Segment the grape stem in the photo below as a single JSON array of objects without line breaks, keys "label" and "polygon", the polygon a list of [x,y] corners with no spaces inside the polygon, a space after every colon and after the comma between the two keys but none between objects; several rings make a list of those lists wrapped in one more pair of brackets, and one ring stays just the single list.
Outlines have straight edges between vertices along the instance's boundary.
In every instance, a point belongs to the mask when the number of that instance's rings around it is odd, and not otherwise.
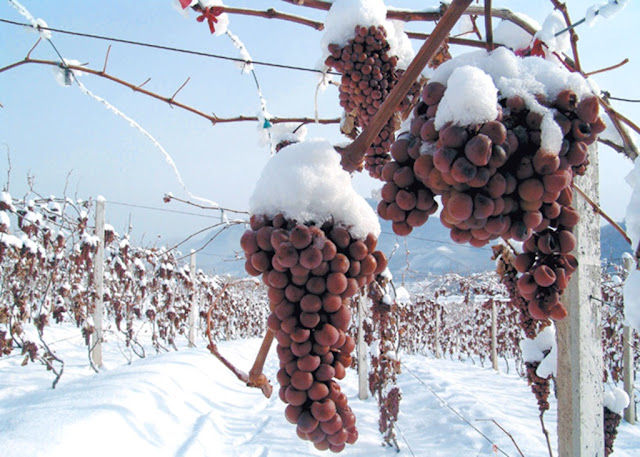
[{"label": "grape stem", "polygon": [[418,78],[429,61],[447,37],[451,30],[472,0],[454,0],[449,6],[441,19],[437,24],[432,33],[422,46],[418,53],[375,115],[370,123],[356,139],[356,140],[345,148],[337,151],[342,155],[341,164],[346,171],[351,172],[358,170],[362,167],[365,152],[370,146],[391,117],[401,101],[406,95],[413,84]]},{"label": "grape stem", "polygon": [[211,330],[213,325],[212,318],[212,312],[219,300],[230,286],[243,282],[243,280],[226,283],[214,300],[207,313],[207,323],[206,334],[210,344],[207,347],[211,353],[241,381],[245,383],[248,387],[255,387],[261,389],[266,398],[270,398],[273,389],[264,373],[261,372],[274,336],[273,332],[268,329],[255,362],[253,366],[248,374],[237,368],[220,353],[217,346],[213,340]]}]

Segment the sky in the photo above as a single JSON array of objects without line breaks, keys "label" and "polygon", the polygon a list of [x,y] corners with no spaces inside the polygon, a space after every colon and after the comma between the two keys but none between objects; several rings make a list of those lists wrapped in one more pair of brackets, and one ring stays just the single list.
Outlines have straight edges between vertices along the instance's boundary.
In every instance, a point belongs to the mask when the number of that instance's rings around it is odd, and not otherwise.
[{"label": "sky", "polygon": [[[54,77],[52,67],[28,64],[0,74],[0,184],[18,199],[29,192],[29,180],[39,195],[88,199],[103,195],[107,202],[107,220],[121,234],[133,225],[133,239],[144,244],[171,242],[219,221],[219,214],[178,203],[163,204],[162,197],[168,191],[181,198],[188,198],[162,153],[141,133],[75,87],[62,87]],[[146,129],[169,153],[190,193],[229,208],[245,211],[257,180],[270,155],[269,147],[259,145],[259,123],[251,122],[212,125],[206,120],[98,77],[86,74],[79,79],[92,92],[104,98]],[[151,78],[144,87],[168,98],[190,77],[175,99],[201,110],[222,117],[258,114],[259,102],[253,75],[244,73],[232,62],[112,43],[106,72],[137,85]],[[52,27],[237,57],[239,53],[226,36],[211,36],[206,25],[196,22],[194,12],[183,16],[174,0],[87,2],[77,0],[46,2],[23,0],[23,4],[36,18],[42,18]],[[630,59],[622,68],[593,77],[599,87],[618,97],[640,100],[640,90],[635,79],[640,72],[640,33],[636,23],[640,13],[639,1],[631,0],[624,11],[613,18],[577,28],[583,69],[592,71]],[[228,28],[243,41],[253,59],[311,68],[319,67],[321,31],[288,22],[233,14]],[[256,75],[270,114],[284,117],[313,117],[318,74],[257,66]],[[623,220],[631,192],[623,180],[633,166],[630,161],[603,146],[600,150],[601,206],[615,220]],[[53,43],[65,58],[80,61],[95,69],[103,68],[108,42],[53,33]],[[38,37],[21,27],[0,23],[0,68],[23,59]],[[271,8],[322,21],[326,13],[277,1],[228,1],[227,6],[261,9]],[[493,1],[495,7],[506,7],[525,14],[542,23],[552,9],[550,1]],[[318,112],[321,119],[340,116],[336,87],[330,87],[318,96]],[[307,137],[321,137],[335,143],[346,141],[335,125],[311,126]],[[381,183],[359,174],[354,179],[355,189],[367,198]],[[640,118],[640,104],[613,102],[614,106],[638,124]],[[576,22],[595,1],[568,1],[570,15]],[[49,43],[42,43],[30,54],[34,59],[59,60]],[[0,19],[24,20],[6,0],[0,1]],[[396,0],[388,6],[424,10],[425,1]],[[429,31],[433,24],[410,23],[406,30]],[[453,53],[469,51],[455,47]],[[413,40],[416,50],[422,44]]]}]

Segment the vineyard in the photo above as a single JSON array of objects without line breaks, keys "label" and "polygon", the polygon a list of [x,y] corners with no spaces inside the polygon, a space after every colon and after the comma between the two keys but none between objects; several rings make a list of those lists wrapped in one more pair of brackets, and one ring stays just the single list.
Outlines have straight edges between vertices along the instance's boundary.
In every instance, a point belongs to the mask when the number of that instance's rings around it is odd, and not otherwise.
[{"label": "vineyard", "polygon": [[[2,254],[2,352],[4,361],[18,358],[23,366],[42,366],[37,370],[48,371],[51,385],[64,384],[67,358],[73,361],[71,378],[78,375],[77,349],[53,349],[61,343],[60,336],[83,343],[86,352],[84,366],[94,368],[91,357],[93,326],[92,314],[96,296],[93,263],[97,245],[92,224],[95,202],[56,198],[15,200],[5,193],[2,200],[2,235],[0,247]],[[210,330],[213,340],[220,343],[261,337],[266,329],[269,305],[268,288],[260,282],[208,275],[200,271],[190,271],[188,256],[161,248],[136,248],[107,223],[105,231],[104,305],[105,309],[104,342],[106,352],[118,352],[112,363],[131,363],[154,355],[184,350],[192,342],[197,347],[207,346],[207,314],[212,323]],[[384,442],[399,446],[392,426],[398,421],[399,391],[396,376],[404,371],[399,361],[411,354],[462,361],[479,367],[492,366],[492,308],[496,310],[496,353],[501,371],[514,374],[526,383],[528,376],[522,346],[525,336],[519,326],[520,314],[508,287],[494,271],[466,276],[451,274],[434,277],[396,291],[397,302],[391,309],[382,301],[373,301],[364,318],[371,369],[369,377],[371,393],[383,388],[386,413],[381,415]],[[603,265],[602,322],[606,377],[614,386],[622,381],[622,287],[627,273],[620,265]],[[196,303],[195,341],[189,342],[190,312]],[[352,338],[357,338],[357,297],[349,305],[353,312]],[[636,352],[634,371],[640,371],[640,358]],[[391,379],[384,371],[384,365],[393,371]],[[640,341],[635,333],[633,345],[639,347]],[[355,377],[355,362],[350,370]]]},{"label": "vineyard", "polygon": [[[638,440],[636,375],[640,368],[639,219],[640,169],[637,137],[640,127],[618,110],[618,102],[637,103],[600,88],[592,76],[617,71],[630,60],[589,71],[578,50],[578,31],[613,18],[627,6],[627,0],[612,0],[588,7],[582,20],[571,20],[567,4],[552,0],[543,23],[486,1],[458,0],[423,10],[389,8],[383,0],[282,0],[283,10],[229,7],[218,0],[178,0],[173,6],[217,44],[223,38],[239,57],[199,51],[163,26],[172,45],[50,26],[17,0],[7,2],[25,23],[0,17],[2,27],[25,28],[39,36],[22,54],[16,47],[0,71],[2,77],[24,70],[49,67],[62,88],[77,87],[81,96],[126,122],[164,161],[168,179],[147,164],[124,179],[137,190],[109,206],[216,219],[204,229],[179,228],[180,241],[135,242],[131,212],[122,235],[105,219],[106,198],[69,198],[70,172],[61,197],[40,195],[29,170],[26,193],[14,192],[12,150],[7,143],[7,180],[0,197],[0,372],[0,397],[11,400],[0,412],[1,447],[29,455],[75,455],[89,447],[68,438],[85,427],[118,428],[127,445],[111,443],[98,452],[173,455],[255,455],[321,452],[372,455],[372,442],[392,453],[406,450],[413,455],[545,455],[606,457],[617,451],[633,453]],[[199,170],[182,175],[193,134],[189,124],[168,150],[163,144],[171,129],[153,134],[137,120],[142,103],[130,115],[84,84],[87,76],[199,119],[212,126],[252,123],[269,157],[256,160],[240,148],[248,136],[238,128],[231,155],[190,161]],[[406,239],[437,219],[452,244],[490,252],[495,272],[429,274],[410,284],[412,255]],[[229,30],[235,17],[319,31],[315,65],[253,59],[243,39]],[[149,77],[139,85],[129,76],[115,75],[123,57],[111,57],[112,45],[175,56],[164,75],[179,69],[178,58],[206,60],[214,80],[194,99],[189,77],[169,96]],[[626,177],[632,193],[623,224],[618,224],[600,204],[601,147],[636,166]],[[313,75],[313,116],[274,116],[266,107],[275,84],[293,108],[299,93],[297,85],[276,77],[263,86],[262,70]],[[234,226],[245,231],[234,240],[233,257],[245,267],[239,276],[211,274],[197,267],[198,254]],[[233,63],[251,79],[254,115],[219,114],[247,94],[224,83],[221,61]],[[101,68],[63,57],[63,42],[109,42]],[[601,218],[627,243],[621,259],[603,260],[600,244]],[[189,208],[189,212],[135,204],[136,197],[160,185],[178,186],[179,194],[162,192],[163,203]],[[94,164],[89,177],[94,188],[120,188],[108,167]],[[30,406],[64,412],[66,420],[43,427]],[[246,210],[216,203],[192,182],[209,182],[225,201],[240,201]],[[401,280],[392,276],[389,260],[404,255],[406,263]],[[45,447],[25,441],[25,430],[43,428]],[[397,241],[390,251],[380,241],[383,220]],[[106,162],[116,163],[128,140],[111,134],[118,152]],[[215,110],[195,106],[226,91]],[[340,140],[307,136],[308,131],[340,133]],[[364,182],[372,188],[373,206],[357,188]],[[146,56],[126,59],[129,70],[149,61]],[[321,115],[325,102],[340,110],[336,117]],[[216,140],[207,145],[219,156],[228,146]],[[281,31],[274,26],[259,45],[270,43]],[[36,388],[46,377],[51,388],[46,396]],[[89,385],[94,385],[96,400],[82,398]],[[452,249],[442,246],[427,255],[436,256]],[[221,443],[206,443],[206,430]],[[458,439],[445,441],[452,427]],[[293,57],[276,51],[274,59]]]}]

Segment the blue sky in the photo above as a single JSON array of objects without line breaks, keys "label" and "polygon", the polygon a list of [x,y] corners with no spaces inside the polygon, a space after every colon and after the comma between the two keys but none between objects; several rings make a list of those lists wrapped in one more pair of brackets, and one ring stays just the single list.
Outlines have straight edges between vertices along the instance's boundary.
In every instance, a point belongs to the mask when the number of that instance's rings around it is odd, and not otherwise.
[{"label": "blue sky", "polygon": [[[7,150],[11,158],[10,192],[17,198],[28,192],[27,175],[34,176],[35,190],[44,195],[62,196],[65,191],[68,197],[85,199],[102,195],[109,201],[193,212],[183,205],[161,203],[164,192],[186,197],[172,171],[160,153],[139,132],[74,87],[62,87],[54,80],[52,68],[31,64],[0,74],[0,183],[7,185]],[[169,151],[190,191],[227,207],[245,210],[254,184],[270,154],[268,148],[258,146],[257,123],[220,124],[216,125],[115,84],[87,74],[80,80],[93,92],[105,98],[147,129]],[[117,44],[112,46],[107,72],[138,85],[151,77],[145,88],[170,97],[188,77],[192,78],[176,99],[217,116],[256,115],[259,105],[253,78],[229,62]],[[226,36],[212,37],[204,24],[197,23],[193,13],[184,19],[169,0],[90,2],[75,0],[48,2],[22,0],[25,7],[53,27],[232,56],[239,55]],[[599,86],[615,96],[640,100],[640,89],[636,80],[640,70],[639,1],[631,0],[622,13],[591,28],[581,25],[579,45],[583,68],[589,71],[612,65],[628,57],[632,61],[621,69],[594,77]],[[233,15],[229,28],[243,41],[254,59],[316,68],[321,55],[319,31],[287,22]],[[277,116],[313,116],[316,74],[261,67],[255,69],[270,113]],[[125,232],[130,219],[134,227],[134,239],[149,243],[159,237],[160,242],[187,235],[216,221],[202,217],[189,216],[110,204],[106,218],[120,233]],[[623,218],[630,192],[623,180],[632,163],[606,148],[601,148],[601,200],[604,210],[618,220]],[[54,34],[52,39],[64,57],[88,63],[91,68],[102,69],[108,42]],[[18,27],[0,23],[0,67],[23,59],[38,36]],[[278,1],[228,1],[229,6],[263,9],[270,7],[319,20],[326,14]],[[551,10],[551,2],[540,1],[494,1],[494,5],[522,12],[541,23]],[[337,117],[340,113],[336,89],[331,87],[319,99],[320,117]],[[343,141],[335,126],[310,126],[308,136]],[[573,20],[580,19],[593,1],[567,1]],[[640,104],[616,103],[616,107],[637,123],[640,118]],[[364,176],[356,177],[356,188],[365,196],[380,184]],[[44,42],[32,53],[34,58],[58,60],[50,46]],[[16,11],[4,0],[0,2],[0,18],[23,21]],[[394,0],[393,6],[417,9],[426,7],[424,1]],[[427,31],[432,26],[411,23],[406,30]]]}]

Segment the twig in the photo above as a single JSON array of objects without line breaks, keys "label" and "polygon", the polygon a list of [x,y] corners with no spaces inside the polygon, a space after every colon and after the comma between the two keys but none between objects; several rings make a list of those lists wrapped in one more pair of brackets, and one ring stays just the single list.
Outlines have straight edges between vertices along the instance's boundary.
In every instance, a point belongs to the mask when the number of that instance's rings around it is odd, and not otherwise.
[{"label": "twig", "polygon": [[617,144],[610,140],[601,138],[598,138],[598,142],[610,147],[619,153],[625,154],[625,149],[624,147]]},{"label": "twig", "polygon": [[26,59],[29,59],[31,54],[36,47],[38,46],[42,39],[43,38],[38,38],[38,39],[34,45],[29,51],[27,54]]},{"label": "twig", "polygon": [[[260,388],[265,396],[269,398],[271,394],[272,388],[265,376],[263,380],[265,383],[257,385],[254,378],[253,381],[248,374],[238,369],[222,355],[220,353],[212,338],[211,329],[213,324],[212,319],[212,312],[218,301],[227,289],[228,287],[244,281],[242,280],[226,283],[214,300],[207,313],[207,324],[206,333],[210,344],[207,347],[213,355],[229,369],[240,381],[244,382],[247,386]],[[265,346],[269,333],[268,333],[263,342],[263,346]],[[259,355],[260,356],[262,352],[262,346]]]},{"label": "twig", "polygon": [[521,456],[525,457],[523,453],[512,435],[494,419],[477,419],[477,421],[490,421],[492,422],[506,434],[511,440]]},{"label": "twig", "polygon": [[[449,44],[453,44],[466,46],[480,48],[486,48],[486,44],[484,41],[462,38],[450,37],[446,39]],[[406,33],[409,38],[425,41],[431,34],[426,33],[414,32],[407,32]]]},{"label": "twig", "polygon": [[235,213],[240,214],[245,214],[249,215],[250,213],[248,211],[231,209],[232,208],[214,207],[201,205],[196,203],[173,196],[166,193],[164,197],[166,202],[173,200],[193,206],[201,209],[210,210],[217,210]]},{"label": "twig", "polygon": [[[71,70],[76,70],[104,78],[143,94],[193,113],[208,120],[213,124],[234,122],[257,121],[257,116],[240,116],[225,118],[209,115],[197,109],[185,104],[175,101],[171,101],[171,99],[141,88],[149,79],[139,86],[135,85],[111,75],[100,71],[81,66],[66,64],[65,67]],[[311,123],[328,124],[336,124],[340,123],[340,118],[326,119],[321,119],[317,120],[313,118],[283,118],[276,117],[268,119],[272,124],[289,122],[309,124]],[[25,59],[23,60],[0,68],[0,73],[4,72],[25,64],[37,64],[60,67],[60,62],[34,59]]]},{"label": "twig", "polygon": [[[285,13],[279,12],[272,8],[265,10],[253,10],[241,8],[235,8],[224,6],[220,6],[221,10],[225,13],[243,15],[266,18],[267,19],[275,19],[284,20],[302,25],[308,26],[316,30],[321,31],[325,28],[323,23],[306,18]],[[200,11],[203,9],[198,5],[194,5],[193,9],[196,11]]]},{"label": "twig", "polygon": [[553,453],[549,435],[549,433],[545,426],[544,419],[544,411],[541,411],[539,417],[543,434],[544,434],[546,439],[548,450],[550,457],[553,457]]},{"label": "twig", "polygon": [[494,49],[493,38],[492,15],[492,0],[485,0],[485,23],[486,45],[487,51],[491,51]]},{"label": "twig", "polygon": [[[573,65],[576,71],[582,72],[579,57],[577,46],[578,36],[574,29],[570,28],[569,31],[572,50],[574,61]],[[551,0],[551,1],[555,8],[559,10],[563,16],[567,27],[570,27],[572,26],[571,20],[569,16],[567,8],[565,3],[562,3],[558,0]]]},{"label": "twig", "polygon": [[169,100],[169,104],[172,105],[174,100],[176,96],[187,84],[190,80],[190,77],[188,77],[184,83],[179,87]]},{"label": "twig", "polygon": [[632,241],[621,227],[614,221],[592,200],[576,185],[574,183],[572,186],[578,193],[593,209],[596,213],[600,215],[616,229],[630,245],[632,245]]},{"label": "twig", "polygon": [[638,156],[639,151],[629,134],[621,124],[621,122],[625,122],[629,126],[633,125],[634,129],[637,133],[640,133],[640,129],[629,120],[611,107],[607,100],[603,97],[599,97],[598,100],[611,120],[614,127],[621,137],[623,141],[625,155],[632,160],[635,160]]},{"label": "twig", "polygon": [[[150,77],[148,78],[141,84],[137,86],[135,87],[139,89],[141,88],[148,83],[151,79]],[[135,89],[134,90],[135,92]]]},{"label": "twig", "polygon": [[111,45],[109,45],[107,50],[103,67],[102,73],[106,73],[106,70],[108,61],[111,48]]},{"label": "twig", "polygon": [[613,70],[618,68],[628,63],[630,59],[626,58],[624,60],[619,63],[615,65],[604,68],[590,72],[584,74],[585,77],[587,77],[604,72]]},{"label": "twig", "polygon": [[430,36],[425,42],[407,69],[386,99],[370,123],[356,139],[356,140],[340,152],[342,156],[341,163],[344,169],[350,172],[358,170],[362,165],[364,154],[392,115],[399,103],[406,95],[428,62],[439,48],[461,15],[472,0],[454,0],[450,5]]}]

